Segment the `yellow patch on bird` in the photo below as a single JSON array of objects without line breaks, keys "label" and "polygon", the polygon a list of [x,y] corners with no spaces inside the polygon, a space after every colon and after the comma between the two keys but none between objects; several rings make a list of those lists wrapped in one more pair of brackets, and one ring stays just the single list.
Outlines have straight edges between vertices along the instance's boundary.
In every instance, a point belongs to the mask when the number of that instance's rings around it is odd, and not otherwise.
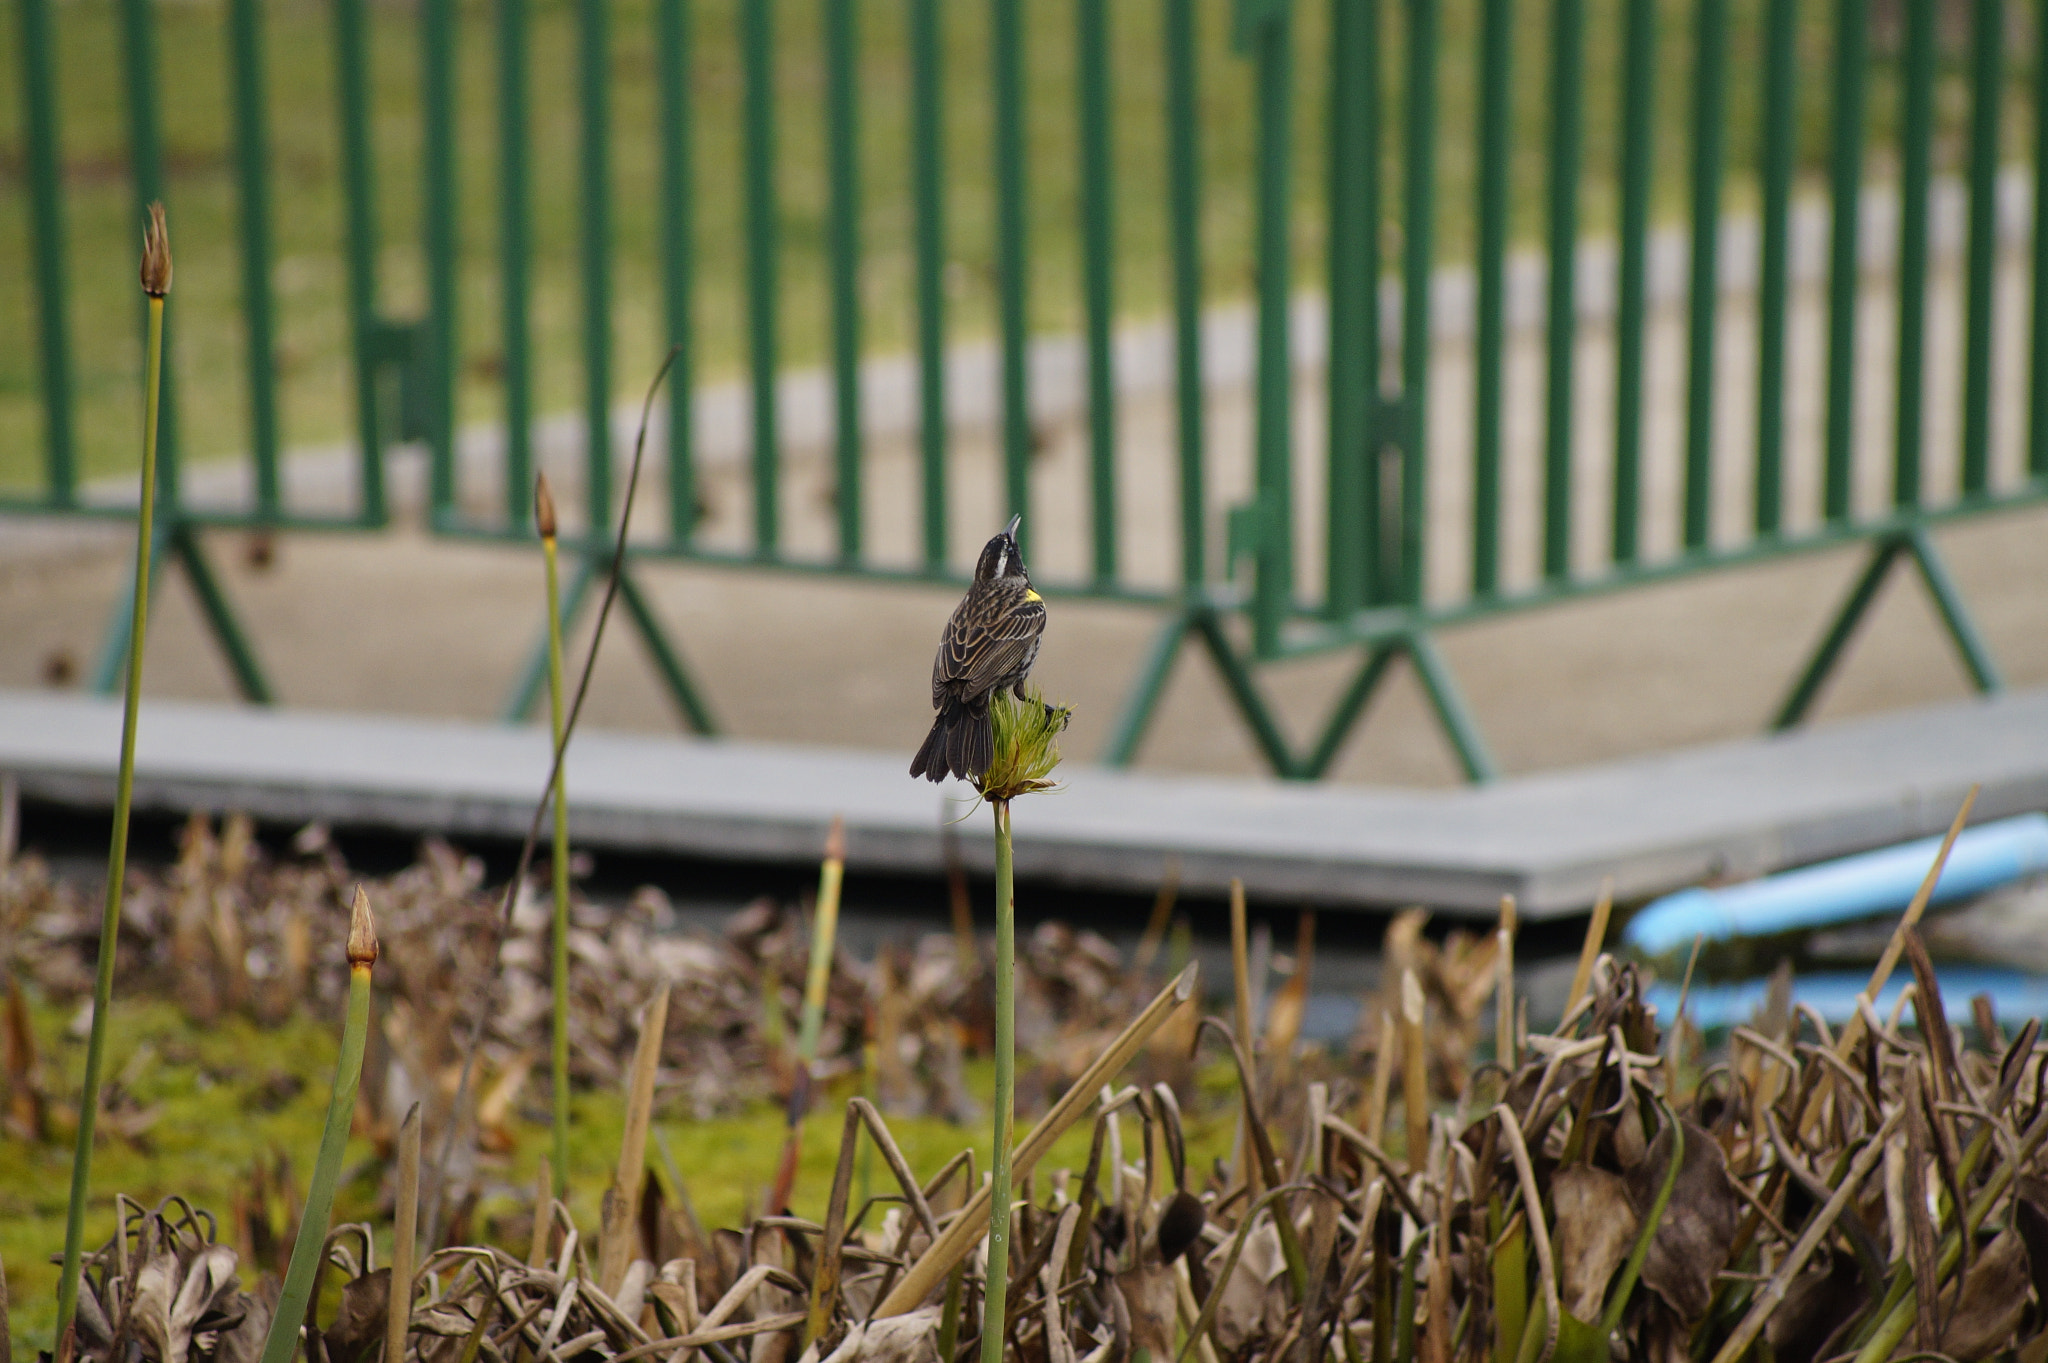
[{"label": "yellow patch on bird", "polygon": [[1034,590],[1027,588],[1025,595],[1025,600],[1033,602],[1040,602],[1044,599]]}]

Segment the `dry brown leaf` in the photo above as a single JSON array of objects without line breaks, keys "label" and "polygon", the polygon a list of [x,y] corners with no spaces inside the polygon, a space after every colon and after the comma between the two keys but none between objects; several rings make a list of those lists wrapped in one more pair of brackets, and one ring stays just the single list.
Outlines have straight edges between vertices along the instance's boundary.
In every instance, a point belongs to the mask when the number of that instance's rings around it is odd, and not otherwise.
[{"label": "dry brown leaf", "polygon": [[[1268,1216],[1249,1232],[1236,1265],[1223,1288],[1214,1324],[1218,1339],[1225,1352],[1234,1354],[1249,1340],[1276,1325],[1285,1304],[1272,1284],[1284,1270],[1285,1263],[1277,1228]],[[1227,1243],[1214,1248],[1206,1265],[1212,1277],[1221,1272],[1230,1250]]]},{"label": "dry brown leaf", "polygon": [[1556,1257],[1561,1301],[1566,1312],[1583,1323],[1599,1321],[1609,1283],[1634,1242],[1639,1219],[1630,1202],[1627,1182],[1620,1175],[1586,1165],[1572,1165],[1555,1171],[1550,1188],[1555,1214]]},{"label": "dry brown leaf", "polygon": [[2000,1232],[1978,1257],[1959,1287],[1952,1283],[1942,1292],[1941,1310],[1945,1325],[1941,1335],[1940,1351],[1961,1363],[1968,1363],[1991,1356],[2005,1345],[2019,1324],[2028,1302],[2028,1270],[2026,1253],[2020,1236],[2010,1229]]},{"label": "dry brown leaf", "polygon": [[[1716,1273],[1726,1265],[1743,1207],[1729,1180],[1725,1155],[1709,1131],[1682,1118],[1684,1134],[1683,1162],[1665,1212],[1653,1238],[1642,1271],[1642,1281],[1659,1294],[1689,1327],[1702,1319],[1711,1301]],[[1626,1176],[1630,1201],[1640,1217],[1654,1204],[1671,1160],[1672,1138],[1668,1128],[1661,1131]]]}]

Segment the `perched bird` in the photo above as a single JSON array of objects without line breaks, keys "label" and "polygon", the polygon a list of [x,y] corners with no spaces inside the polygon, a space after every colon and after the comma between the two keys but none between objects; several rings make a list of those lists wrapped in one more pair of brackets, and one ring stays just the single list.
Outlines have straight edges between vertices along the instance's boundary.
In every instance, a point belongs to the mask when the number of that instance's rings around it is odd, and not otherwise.
[{"label": "perched bird", "polygon": [[949,620],[934,662],[931,701],[938,712],[931,730],[909,768],[910,774],[939,782],[951,774],[970,780],[986,772],[994,758],[994,740],[989,711],[990,697],[1008,686],[1023,700],[1023,686],[1038,652],[1047,614],[1041,597],[1032,588],[1014,536],[1022,516],[1013,516],[1007,527],[988,542],[981,553],[971,586]]}]

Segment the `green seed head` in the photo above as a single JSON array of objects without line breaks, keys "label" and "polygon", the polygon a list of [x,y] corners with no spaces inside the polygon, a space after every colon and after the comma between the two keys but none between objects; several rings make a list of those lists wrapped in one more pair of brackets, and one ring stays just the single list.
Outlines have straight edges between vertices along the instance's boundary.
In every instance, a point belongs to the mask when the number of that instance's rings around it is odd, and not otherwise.
[{"label": "green seed head", "polygon": [[1008,800],[1020,795],[1053,788],[1057,784],[1050,777],[1060,760],[1058,741],[1071,716],[1071,708],[1048,705],[1036,690],[1028,691],[1025,699],[1019,700],[1006,690],[991,697],[990,712],[994,742],[994,757],[987,771],[979,778],[978,789],[985,800]]}]

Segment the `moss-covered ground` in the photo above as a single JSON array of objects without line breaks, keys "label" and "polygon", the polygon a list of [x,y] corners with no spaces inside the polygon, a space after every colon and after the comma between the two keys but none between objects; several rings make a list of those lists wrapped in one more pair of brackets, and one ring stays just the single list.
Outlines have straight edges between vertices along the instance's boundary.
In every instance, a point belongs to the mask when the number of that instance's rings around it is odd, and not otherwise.
[{"label": "moss-covered ground", "polygon": [[[220,1219],[222,1240],[233,1242],[237,1198],[247,1198],[256,1164],[284,1156],[302,1186],[317,1147],[337,1045],[335,1028],[302,1015],[271,1030],[233,1016],[199,1028],[168,1002],[116,1000],[106,1068],[114,1083],[94,1159],[87,1247],[103,1244],[112,1233],[117,1192],[148,1205],[176,1192]],[[49,1139],[34,1145],[0,1134],[0,1252],[18,1358],[52,1345],[56,1267],[51,1261],[62,1249],[72,1150],[70,1109],[53,1111]],[[735,1115],[699,1122],[658,1111],[657,1128],[705,1226],[733,1225],[772,1179],[785,1134],[782,1111],[762,1104]],[[522,1225],[548,1142],[544,1089],[530,1087],[505,1127],[510,1148],[490,1155],[482,1173],[495,1190],[478,1206],[470,1238],[488,1240],[499,1223]],[[586,1234],[595,1234],[602,1192],[616,1163],[624,1106],[616,1093],[580,1092],[573,1107],[571,1208]],[[821,1216],[835,1165],[843,1092],[826,1091],[815,1104],[791,1207],[800,1215]],[[975,1147],[978,1168],[988,1168],[990,1132],[929,1118],[890,1119],[891,1130],[913,1169],[926,1177],[966,1145]],[[361,1132],[351,1141],[335,1221],[370,1220],[378,1227],[380,1257],[388,1253],[389,1216],[377,1207],[385,1163],[371,1137]],[[35,1002],[31,1009],[47,1089],[73,1102],[83,1067],[84,1041],[71,1033],[72,1012]],[[1204,1103],[1202,1115],[1189,1114],[1189,1168],[1204,1168],[1231,1143],[1231,1108]],[[1080,1166],[1087,1158],[1088,1125],[1083,1122],[1055,1147],[1050,1167]],[[969,1067],[972,1091],[988,1092],[984,1065]],[[877,1158],[870,1175],[880,1192],[888,1172]]]}]

